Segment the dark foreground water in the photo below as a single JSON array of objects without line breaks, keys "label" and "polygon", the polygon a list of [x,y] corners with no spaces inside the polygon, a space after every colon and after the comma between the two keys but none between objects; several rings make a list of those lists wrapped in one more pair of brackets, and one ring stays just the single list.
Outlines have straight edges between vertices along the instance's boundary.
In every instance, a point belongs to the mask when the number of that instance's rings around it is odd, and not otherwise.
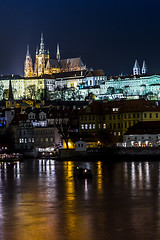
[{"label": "dark foreground water", "polygon": [[[14,165],[0,164],[0,240],[96,240],[100,239],[105,240],[141,240],[145,239],[154,240],[160,239],[160,162],[126,162],[116,163],[108,165],[100,161],[94,162],[61,162],[53,160],[30,160]],[[92,169],[93,173],[93,180],[78,179],[74,179],[73,174],[73,170],[76,165],[81,165]]]}]

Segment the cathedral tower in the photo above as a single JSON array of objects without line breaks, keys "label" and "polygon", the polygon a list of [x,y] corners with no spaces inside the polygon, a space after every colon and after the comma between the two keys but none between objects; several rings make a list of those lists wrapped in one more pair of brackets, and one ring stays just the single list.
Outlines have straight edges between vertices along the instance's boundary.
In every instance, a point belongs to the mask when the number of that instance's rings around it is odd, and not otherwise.
[{"label": "cathedral tower", "polygon": [[24,77],[32,77],[33,75],[33,68],[32,61],[29,51],[29,44],[27,47],[27,51],[24,67]]},{"label": "cathedral tower", "polygon": [[44,47],[44,43],[43,32],[41,35],[40,49],[38,51],[38,47],[36,51],[36,56],[35,69],[34,74],[35,76],[39,76],[45,74],[45,72],[46,64],[49,59],[49,51],[47,52]]},{"label": "cathedral tower", "polygon": [[137,60],[136,59],[133,69],[133,75],[140,75],[140,68]]},{"label": "cathedral tower", "polygon": [[142,74],[146,74],[147,73],[147,69],[145,61],[143,61],[142,70]]}]

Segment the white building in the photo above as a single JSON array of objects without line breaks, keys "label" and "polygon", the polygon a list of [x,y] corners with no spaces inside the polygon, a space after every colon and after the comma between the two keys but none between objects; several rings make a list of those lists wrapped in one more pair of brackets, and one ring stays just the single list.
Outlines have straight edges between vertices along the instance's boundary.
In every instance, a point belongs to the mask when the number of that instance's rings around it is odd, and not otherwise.
[{"label": "white building", "polygon": [[124,139],[123,146],[128,147],[156,147],[160,146],[160,121],[148,121],[144,122],[140,122],[136,124],[129,128],[127,132],[124,135]]}]

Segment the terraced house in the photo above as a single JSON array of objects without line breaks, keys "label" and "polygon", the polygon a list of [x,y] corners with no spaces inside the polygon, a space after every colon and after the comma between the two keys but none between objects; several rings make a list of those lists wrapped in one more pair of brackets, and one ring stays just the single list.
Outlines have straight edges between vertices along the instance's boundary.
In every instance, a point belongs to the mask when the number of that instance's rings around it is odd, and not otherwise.
[{"label": "terraced house", "polygon": [[86,133],[97,134],[101,132],[109,133],[115,137],[116,137],[116,141],[122,141],[124,133],[128,130],[128,128],[141,121],[160,121],[160,107],[153,102],[142,99],[136,100],[121,100],[117,101],[105,102],[100,101],[98,102],[94,102],[86,108],[81,111],[80,115],[79,124],[79,128],[81,133]]}]

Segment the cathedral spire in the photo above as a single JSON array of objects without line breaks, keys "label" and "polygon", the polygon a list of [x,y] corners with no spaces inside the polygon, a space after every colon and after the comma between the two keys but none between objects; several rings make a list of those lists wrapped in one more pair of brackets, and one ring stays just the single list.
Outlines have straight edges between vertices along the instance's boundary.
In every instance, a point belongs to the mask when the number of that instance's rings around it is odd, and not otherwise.
[{"label": "cathedral spire", "polygon": [[11,100],[13,100],[13,94],[12,87],[11,80],[9,80],[9,95],[8,99]]},{"label": "cathedral spire", "polygon": [[146,74],[147,73],[147,69],[145,61],[143,61],[142,70],[142,74]]},{"label": "cathedral spire", "polygon": [[41,33],[41,40],[40,47],[39,54],[45,54],[44,44],[44,40],[43,33]]},{"label": "cathedral spire", "polygon": [[140,68],[137,60],[136,59],[133,69],[133,75],[139,75],[140,73]]},{"label": "cathedral spire", "polygon": [[57,51],[56,58],[59,62],[60,58],[60,54],[59,43],[57,43]]}]

